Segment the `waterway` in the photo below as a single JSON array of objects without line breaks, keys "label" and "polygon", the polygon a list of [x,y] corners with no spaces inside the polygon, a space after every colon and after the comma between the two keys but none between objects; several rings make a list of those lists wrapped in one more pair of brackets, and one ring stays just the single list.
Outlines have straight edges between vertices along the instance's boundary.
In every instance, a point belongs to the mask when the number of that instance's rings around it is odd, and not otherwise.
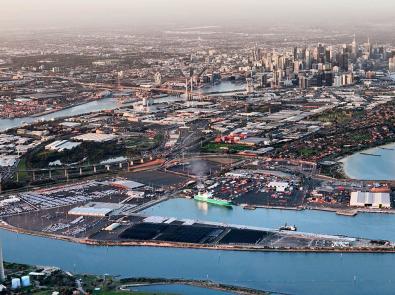
[{"label": "waterway", "polygon": [[291,210],[265,209],[259,208],[253,211],[244,209],[236,205],[232,209],[200,202],[188,199],[171,199],[144,210],[142,213],[153,216],[176,217],[180,219],[184,218],[225,223],[228,224],[236,224],[270,228],[278,228],[286,223],[297,226],[298,230],[304,232],[325,234],[342,235],[375,239],[382,239],[395,241],[395,214],[360,213],[356,216],[352,217],[338,215],[334,212],[330,212],[311,210],[305,210],[301,211]]},{"label": "waterway", "polygon": [[[366,154],[362,154],[359,152],[347,157],[342,160],[344,171],[349,178],[361,180],[395,180],[395,143],[390,144],[382,147],[371,148],[363,152]],[[367,154],[372,154],[377,156],[367,155]]]},{"label": "waterway", "polygon": [[[80,115],[92,112],[96,112],[106,110],[112,110],[121,107],[116,98],[107,98],[103,99],[97,100],[88,103],[82,104],[45,115],[36,117],[28,117],[9,119],[0,119],[0,132],[8,129],[22,126],[24,124],[29,124],[39,120],[48,120],[60,118]],[[233,91],[244,89],[244,85],[240,84],[237,84],[227,81],[222,82],[222,83],[205,88],[202,92],[223,91]],[[172,102],[180,100],[180,97],[171,96],[167,96],[167,97],[156,99],[156,103],[161,103]]]},{"label": "waterway", "polygon": [[187,249],[140,247],[107,247],[91,246],[44,238],[12,233],[0,229],[0,237],[2,241],[5,260],[14,262],[56,266],[68,271],[83,273],[119,275],[123,277],[155,277],[168,278],[207,279],[227,284],[236,285],[291,294],[321,295],[347,294],[351,295],[392,294],[395,287],[395,280],[393,274],[393,268],[395,264],[395,254],[324,254],[239,252]]},{"label": "waterway", "polygon": [[26,123],[27,124],[32,123],[38,120],[49,120],[58,118],[74,116],[88,113],[114,109],[120,106],[117,102],[117,98],[106,98],[98,100],[92,101],[88,103],[82,104],[38,117],[28,117],[9,119],[0,119],[0,131],[12,128],[19,127]]}]

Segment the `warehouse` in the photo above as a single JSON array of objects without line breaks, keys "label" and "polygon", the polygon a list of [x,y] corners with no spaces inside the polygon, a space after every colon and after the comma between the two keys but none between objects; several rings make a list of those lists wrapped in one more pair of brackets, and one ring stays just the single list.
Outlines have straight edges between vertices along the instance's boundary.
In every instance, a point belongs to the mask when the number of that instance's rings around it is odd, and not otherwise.
[{"label": "warehouse", "polygon": [[380,193],[364,192],[359,191],[351,193],[350,206],[359,207],[383,208],[391,208],[390,195],[389,193]]},{"label": "warehouse", "polygon": [[85,134],[73,137],[73,139],[77,141],[92,142],[109,142],[114,140],[118,137],[116,135],[112,134],[91,133],[90,133],[86,133],[88,134]]},{"label": "warehouse", "polygon": [[111,185],[120,189],[129,190],[131,190],[145,186],[144,185],[144,184],[137,182],[129,180],[120,180],[118,181],[112,182]]},{"label": "warehouse", "polygon": [[71,209],[68,213],[69,215],[86,216],[99,217],[103,217],[107,216],[112,212],[122,207],[122,204],[113,203],[95,202],[91,202],[86,205],[82,207],[78,207]]}]

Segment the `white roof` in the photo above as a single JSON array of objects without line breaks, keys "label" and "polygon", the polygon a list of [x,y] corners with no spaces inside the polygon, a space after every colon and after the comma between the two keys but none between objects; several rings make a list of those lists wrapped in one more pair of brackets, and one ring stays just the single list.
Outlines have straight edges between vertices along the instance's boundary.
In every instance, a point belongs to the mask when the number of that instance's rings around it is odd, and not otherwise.
[{"label": "white roof", "polygon": [[129,189],[133,189],[138,188],[144,186],[144,184],[130,180],[121,180],[111,183],[114,185],[122,186],[127,188]]},{"label": "white roof", "polygon": [[117,136],[113,134],[109,134],[93,133],[89,133],[85,134],[73,137],[73,139],[81,141],[86,141],[101,142],[105,142],[113,140],[118,137]]},{"label": "white roof", "polygon": [[270,182],[268,186],[275,187],[287,187],[290,185],[286,182],[279,182],[274,181]]},{"label": "white roof", "polygon": [[390,201],[390,194],[388,193],[382,193],[364,192],[359,191],[355,192],[351,193],[350,205],[353,206],[361,206],[370,205],[373,207],[379,207],[380,205],[383,207],[390,207],[391,202]]},{"label": "white roof", "polygon": [[0,166],[4,167],[8,167],[13,166],[16,162],[18,158],[18,156],[16,155],[4,155],[0,156]]},{"label": "white roof", "polygon": [[69,211],[68,214],[72,215],[91,216],[105,216],[114,210],[110,208],[104,208],[84,207],[76,207],[78,208],[74,208]]}]

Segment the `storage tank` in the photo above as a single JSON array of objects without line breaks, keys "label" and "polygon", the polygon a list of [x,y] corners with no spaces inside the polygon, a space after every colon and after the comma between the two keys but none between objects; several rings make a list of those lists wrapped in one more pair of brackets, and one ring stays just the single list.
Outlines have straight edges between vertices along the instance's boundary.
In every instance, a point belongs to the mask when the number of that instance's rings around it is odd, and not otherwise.
[{"label": "storage tank", "polygon": [[29,287],[31,284],[30,280],[30,276],[26,275],[26,276],[21,277],[21,283],[23,287]]},{"label": "storage tank", "polygon": [[21,282],[19,278],[12,278],[11,283],[11,288],[13,289],[17,289],[21,287]]}]

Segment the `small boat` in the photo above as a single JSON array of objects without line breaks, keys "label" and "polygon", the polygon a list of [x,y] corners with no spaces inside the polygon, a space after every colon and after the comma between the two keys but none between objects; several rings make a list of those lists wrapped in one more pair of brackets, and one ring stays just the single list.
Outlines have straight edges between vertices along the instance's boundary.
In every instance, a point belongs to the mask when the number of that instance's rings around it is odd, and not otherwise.
[{"label": "small boat", "polygon": [[242,208],[246,210],[255,210],[256,208],[256,207],[252,205],[246,205],[248,204],[242,206]]},{"label": "small boat", "polygon": [[287,225],[287,223],[285,223],[285,225],[280,227],[279,230],[282,231],[297,231],[297,227],[295,225],[293,226]]}]

